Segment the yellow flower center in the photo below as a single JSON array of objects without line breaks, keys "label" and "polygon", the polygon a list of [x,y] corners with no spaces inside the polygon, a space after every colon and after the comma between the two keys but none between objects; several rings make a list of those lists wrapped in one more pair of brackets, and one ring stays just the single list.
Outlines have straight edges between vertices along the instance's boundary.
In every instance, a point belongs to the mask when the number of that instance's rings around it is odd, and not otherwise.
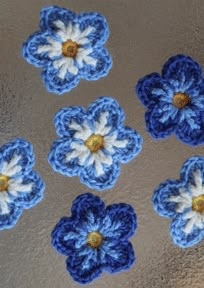
[{"label": "yellow flower center", "polygon": [[204,212],[204,194],[197,196],[192,198],[192,210],[193,210],[200,213]]},{"label": "yellow flower center", "polygon": [[8,185],[9,177],[5,175],[0,174],[0,192],[4,191],[8,189]]},{"label": "yellow flower center", "polygon": [[104,137],[99,134],[92,134],[85,142],[85,144],[89,149],[92,152],[96,152],[101,149],[104,145]]},{"label": "yellow flower center", "polygon": [[103,236],[100,232],[96,231],[88,233],[87,240],[87,244],[93,248],[97,248],[101,245],[103,240]]},{"label": "yellow flower center", "polygon": [[79,46],[78,44],[70,39],[69,38],[66,42],[62,43],[62,54],[66,57],[70,57],[74,58],[77,54],[77,53]]},{"label": "yellow flower center", "polygon": [[185,94],[187,93],[177,92],[179,93],[175,93],[173,97],[173,102],[174,106],[176,106],[178,108],[182,108],[186,106],[190,101],[190,99],[189,95]]}]

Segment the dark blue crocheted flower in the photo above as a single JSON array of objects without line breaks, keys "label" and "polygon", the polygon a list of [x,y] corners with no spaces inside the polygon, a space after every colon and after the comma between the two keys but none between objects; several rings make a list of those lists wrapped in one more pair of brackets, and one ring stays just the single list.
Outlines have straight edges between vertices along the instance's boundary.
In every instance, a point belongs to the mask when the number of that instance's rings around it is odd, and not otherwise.
[{"label": "dark blue crocheted flower", "polygon": [[134,263],[135,259],[134,251],[132,245],[128,240],[134,233],[137,226],[136,215],[133,208],[129,205],[124,203],[110,205],[105,208],[105,204],[100,198],[89,193],[85,193],[77,197],[74,201],[71,210],[72,214],[71,217],[63,217],[56,226],[52,233],[52,244],[57,251],[68,257],[66,262],[68,271],[74,280],[82,284],[85,284],[100,276],[103,271],[107,271],[110,273],[114,273],[129,268]]},{"label": "dark blue crocheted flower", "polygon": [[61,137],[54,141],[48,158],[50,163],[54,170],[68,176],[73,176],[78,175],[82,183],[86,184],[91,188],[95,188],[100,190],[112,187],[115,183],[120,173],[120,163],[126,163],[139,153],[142,147],[142,137],[133,129],[122,125],[125,118],[124,113],[117,101],[109,97],[100,97],[89,106],[87,110],[80,106],[73,106],[61,109],[55,116],[54,121],[57,133]]},{"label": "dark blue crocheted flower", "polygon": [[34,157],[32,145],[28,142],[20,138],[18,138],[13,140],[7,144],[3,145],[0,149],[0,230],[13,227],[16,223],[21,215],[24,209],[28,209],[36,204],[42,199],[43,195],[44,188],[44,184],[37,172],[32,170],[34,163]]},{"label": "dark blue crocheted flower", "polygon": [[81,78],[89,80],[96,80],[103,76],[107,75],[112,65],[112,59],[108,52],[103,46],[109,35],[109,29],[105,18],[98,13],[93,12],[76,14],[69,10],[55,6],[50,6],[42,9],[40,16],[40,31],[34,33],[26,40],[23,46],[23,56],[29,63],[39,67],[43,67],[42,74],[42,78],[48,91],[60,94],[69,91],[77,85]]},{"label": "dark blue crocheted flower", "polygon": [[196,145],[204,143],[204,81],[202,77],[202,71],[201,66],[190,57],[183,55],[178,55],[170,58],[165,64],[161,75],[157,73],[153,73],[140,79],[136,87],[136,91],[141,101],[148,109],[145,115],[146,125],[147,129],[154,138],[164,138],[174,133],[176,134],[177,138],[186,143],[192,145]]},{"label": "dark blue crocheted flower", "polygon": [[173,218],[170,228],[171,235],[173,239],[174,243],[184,248],[191,246],[199,242],[204,236],[204,157],[200,156],[195,156],[188,159],[184,164],[181,170],[180,180],[169,179],[160,185],[155,191],[153,197],[153,204],[156,212],[163,216]]}]

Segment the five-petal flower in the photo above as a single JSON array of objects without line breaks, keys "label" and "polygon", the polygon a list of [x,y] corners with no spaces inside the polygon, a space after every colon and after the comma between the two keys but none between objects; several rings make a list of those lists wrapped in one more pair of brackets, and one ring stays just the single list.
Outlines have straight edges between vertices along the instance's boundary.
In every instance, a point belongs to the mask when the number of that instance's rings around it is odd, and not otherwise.
[{"label": "five-petal flower", "polygon": [[184,248],[191,246],[199,242],[204,236],[204,157],[200,156],[195,156],[188,159],[184,164],[181,170],[180,180],[169,179],[165,182],[160,184],[160,185],[155,191],[153,197],[153,204],[156,211],[158,213],[162,216],[173,218],[170,230],[174,243]]},{"label": "five-petal flower", "polygon": [[185,55],[178,55],[170,58],[164,65],[161,76],[157,73],[153,73],[142,78],[137,82],[136,91],[140,100],[148,109],[145,115],[146,125],[147,129],[154,138],[164,138],[174,133],[182,142],[192,145],[196,145],[204,143],[204,83],[201,66],[190,57]]},{"label": "five-petal flower", "polygon": [[90,105],[87,111],[81,106],[73,106],[61,109],[55,116],[54,120],[57,132],[60,138],[54,141],[48,158],[50,163],[54,170],[59,172],[68,176],[80,175],[80,180],[91,188],[95,188],[99,190],[108,188],[114,185],[120,172],[120,162],[126,163],[139,153],[142,147],[142,137],[133,129],[122,125],[125,117],[122,109],[114,98],[107,97],[100,97]]},{"label": "five-petal flower", "polygon": [[109,28],[106,20],[102,14],[91,12],[76,14],[69,10],[55,6],[50,6],[42,9],[40,16],[40,31],[34,33],[27,39],[23,45],[23,56],[29,63],[39,67],[43,67],[42,78],[48,91],[60,94],[69,91],[79,83],[80,78],[91,80],[96,80],[103,76],[107,75],[112,65],[112,60],[110,55],[103,45],[106,42],[109,35]]},{"label": "five-petal flower", "polygon": [[135,259],[134,251],[132,245],[128,240],[134,233],[137,226],[136,215],[133,208],[129,205],[124,203],[110,205],[105,208],[105,204],[100,198],[89,193],[85,193],[77,197],[74,201],[71,210],[72,214],[71,217],[63,217],[56,226],[52,233],[52,244],[57,251],[63,255],[68,256],[67,261],[67,269],[74,280],[82,284],[85,284],[100,276],[103,271],[107,271],[113,273],[129,268],[134,263]]},{"label": "five-petal flower", "polygon": [[20,138],[18,138],[13,140],[7,144],[3,145],[0,149],[0,230],[13,227],[16,223],[21,215],[23,211],[23,209],[27,209],[35,205],[42,199],[43,195],[44,188],[44,184],[37,172],[32,170],[34,163],[34,157],[32,145],[28,142]]}]

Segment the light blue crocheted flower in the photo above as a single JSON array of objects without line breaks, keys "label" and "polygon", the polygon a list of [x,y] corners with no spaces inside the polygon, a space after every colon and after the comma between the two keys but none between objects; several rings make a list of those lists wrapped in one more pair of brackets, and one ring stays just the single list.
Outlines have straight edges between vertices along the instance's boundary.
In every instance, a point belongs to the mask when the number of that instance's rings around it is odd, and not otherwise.
[{"label": "light blue crocheted flower", "polygon": [[202,75],[202,67],[190,57],[185,55],[178,55],[170,58],[165,64],[162,71],[162,74],[154,73],[147,75],[139,80],[136,87],[136,91],[140,100],[148,109],[145,115],[146,125],[147,129],[154,138],[164,138],[174,133],[175,133],[178,139],[187,144],[192,145],[204,144],[204,81]]},{"label": "light blue crocheted flower", "polygon": [[200,156],[195,156],[188,159],[184,164],[181,170],[180,180],[169,179],[165,182],[160,184],[160,185],[155,191],[153,198],[153,204],[156,211],[158,213],[162,216],[173,218],[170,228],[171,235],[173,239],[174,243],[184,248],[191,246],[199,242],[204,236],[204,157]]},{"label": "light blue crocheted flower", "polygon": [[32,170],[34,163],[34,157],[32,145],[28,142],[20,138],[18,138],[13,140],[7,144],[3,145],[0,149],[0,230],[13,227],[16,223],[21,215],[23,211],[23,209],[27,209],[35,205],[42,199],[43,195],[44,188],[44,184],[37,172]]},{"label": "light blue crocheted flower", "polygon": [[136,215],[133,208],[129,205],[124,203],[110,205],[105,208],[105,204],[100,198],[89,193],[86,193],[79,196],[74,200],[71,211],[72,213],[71,217],[63,217],[56,226],[52,233],[52,244],[58,252],[68,257],[66,262],[68,271],[74,280],[82,284],[85,284],[100,276],[103,271],[107,271],[110,273],[118,272],[125,269],[129,269],[135,260],[134,250],[131,244],[128,240],[134,233],[137,226]]},{"label": "light blue crocheted flower", "polygon": [[124,113],[117,101],[109,97],[100,97],[89,106],[87,110],[80,106],[73,106],[61,109],[55,116],[54,121],[57,133],[61,137],[54,141],[48,158],[50,163],[54,170],[68,176],[72,176],[79,175],[81,182],[92,188],[100,190],[112,187],[115,183],[120,173],[120,163],[126,163],[138,154],[142,147],[142,137],[133,129],[122,125],[125,118]]},{"label": "light blue crocheted flower", "polygon": [[23,45],[23,56],[29,63],[39,67],[43,67],[42,74],[42,78],[48,91],[60,94],[69,91],[77,85],[81,78],[89,80],[96,80],[103,76],[107,75],[112,65],[112,59],[108,52],[103,46],[109,35],[109,29],[105,18],[99,13],[90,12],[77,14],[67,9],[55,6],[50,6],[42,9],[40,16],[40,31],[34,33],[27,39]]}]

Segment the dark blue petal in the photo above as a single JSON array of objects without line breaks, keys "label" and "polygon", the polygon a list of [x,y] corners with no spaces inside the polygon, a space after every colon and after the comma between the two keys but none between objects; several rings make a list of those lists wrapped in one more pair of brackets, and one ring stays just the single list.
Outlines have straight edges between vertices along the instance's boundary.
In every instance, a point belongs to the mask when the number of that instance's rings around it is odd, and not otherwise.
[{"label": "dark blue petal", "polygon": [[0,153],[2,160],[3,161],[10,162],[14,155],[20,155],[21,157],[22,158],[18,161],[17,165],[20,165],[23,169],[18,173],[15,175],[19,176],[26,173],[29,173],[33,166],[35,161],[34,156],[32,144],[21,138],[17,138],[4,145],[0,148]]},{"label": "dark blue petal", "polygon": [[170,229],[171,235],[173,239],[174,243],[183,248],[186,248],[194,245],[201,241],[204,236],[204,229],[201,229],[197,228],[194,224],[194,226],[191,232],[187,234],[183,230],[188,220],[184,220],[182,214],[178,214],[176,218],[174,218],[171,224]]},{"label": "dark blue petal", "polygon": [[7,214],[0,215],[0,230],[11,228],[16,224],[21,215],[23,211],[24,210],[20,207],[15,205],[15,203],[9,203],[8,205],[11,213]]},{"label": "dark blue petal", "polygon": [[198,85],[202,82],[202,70],[201,66],[190,57],[185,55],[178,55],[171,57],[164,65],[162,72],[162,77],[171,83],[175,89],[176,92],[187,92],[194,87]]},{"label": "dark blue petal", "polygon": [[107,75],[112,66],[112,59],[107,49],[100,47],[101,48],[94,49],[94,50],[89,56],[97,60],[97,62],[96,66],[84,64],[84,66],[80,69],[80,73],[81,77],[87,80],[98,80],[98,79]]},{"label": "dark blue petal", "polygon": [[80,179],[82,183],[86,184],[89,188],[100,190],[112,188],[116,182],[118,177],[120,174],[120,165],[118,161],[113,161],[112,165],[103,165],[104,174],[100,176],[96,176],[96,171],[94,166],[92,165],[86,166],[82,171],[81,169]]},{"label": "dark blue petal", "polygon": [[194,156],[189,158],[184,162],[184,163],[181,169],[180,177],[183,183],[190,183],[191,185],[195,185],[194,178],[194,177],[193,173],[198,170],[200,171],[203,181],[204,183],[204,156]]},{"label": "dark blue petal", "polygon": [[127,126],[120,129],[119,128],[117,140],[126,140],[128,141],[127,145],[123,148],[115,147],[113,143],[114,151],[115,149],[116,153],[117,154],[113,155],[114,159],[120,160],[122,163],[126,163],[132,159],[137,155],[139,154],[142,149],[142,144],[143,140],[141,136],[135,130]]},{"label": "dark blue petal", "polygon": [[45,67],[44,68],[42,72],[42,79],[44,82],[48,91],[51,92],[58,94],[64,94],[62,93],[68,92],[75,87],[76,87],[80,80],[80,78],[79,74],[75,75],[72,74],[67,71],[66,75],[64,79],[59,78],[58,74],[59,72],[59,70],[53,67],[53,63],[51,62],[50,64]]},{"label": "dark blue petal", "polygon": [[136,92],[141,102],[147,107],[152,107],[152,108],[160,102],[171,102],[171,98],[173,97],[173,90],[169,83],[165,80],[157,73],[153,73],[144,77],[139,80],[136,86]]},{"label": "dark blue petal", "polygon": [[180,194],[179,191],[180,188],[184,187],[184,183],[181,181],[177,181],[173,179],[168,179],[167,181],[160,184],[155,190],[152,199],[154,210],[160,215],[166,217],[174,217],[178,214],[176,210],[177,203],[169,201],[170,196],[176,196]]},{"label": "dark blue petal", "polygon": [[84,13],[80,13],[78,16],[78,21],[80,24],[80,28],[82,31],[86,29],[86,28],[90,26],[95,28],[87,37],[90,41],[92,46],[99,46],[103,44],[107,41],[109,34],[109,29],[108,24],[104,16],[98,13],[92,12],[86,12]]},{"label": "dark blue petal", "polygon": [[57,134],[62,137],[72,137],[75,132],[72,128],[71,130],[69,126],[73,120],[75,122],[81,126],[87,116],[86,115],[86,110],[81,106],[72,106],[70,107],[66,107],[61,109],[56,113],[54,118],[54,122],[56,129]]},{"label": "dark blue petal", "polygon": [[135,212],[133,207],[129,205],[124,203],[119,203],[121,204],[115,204],[107,206],[106,211],[106,215],[104,219],[100,229],[99,229],[102,234],[108,241],[112,241],[112,239],[114,239],[119,242],[125,240],[126,240],[134,234],[137,227],[137,221]]}]

